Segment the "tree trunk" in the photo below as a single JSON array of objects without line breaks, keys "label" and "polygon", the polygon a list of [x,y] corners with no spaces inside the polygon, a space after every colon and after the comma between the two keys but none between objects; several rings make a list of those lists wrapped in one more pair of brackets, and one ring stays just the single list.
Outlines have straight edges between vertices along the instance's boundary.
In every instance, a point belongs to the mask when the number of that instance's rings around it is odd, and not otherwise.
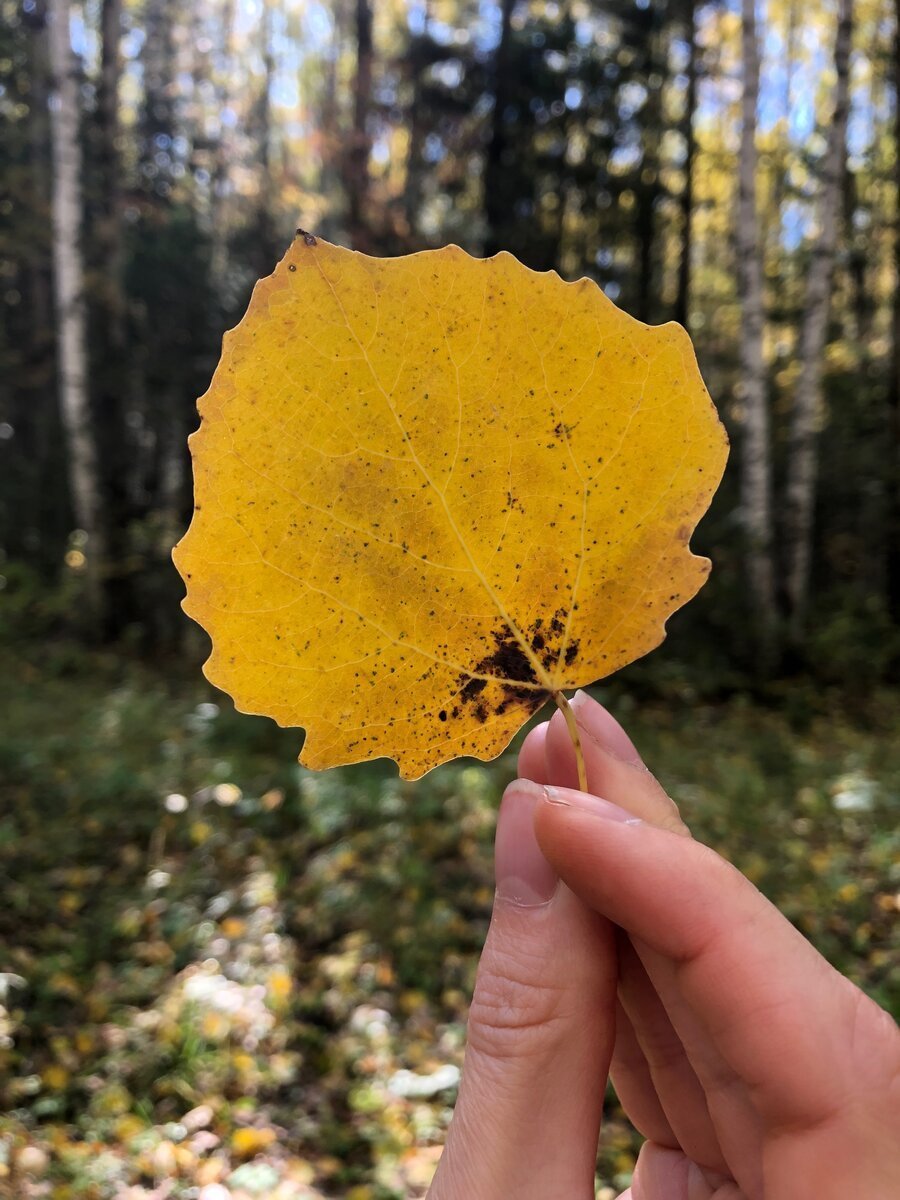
[{"label": "tree trunk", "polygon": [[739,194],[737,241],[739,286],[742,312],[740,348],[741,376],[740,387],[743,412],[741,450],[741,508],[745,537],[749,593],[756,629],[756,640],[764,668],[770,666],[774,650],[777,618],[772,527],[772,479],[769,412],[763,342],[764,328],[763,269],[756,183],[758,164],[756,141],[760,64],[754,0],[742,0],[742,40],[743,74],[742,118],[739,160]]},{"label": "tree trunk", "polygon": [[423,52],[430,36],[429,24],[431,19],[430,0],[426,0],[423,9],[423,28],[421,34],[409,49],[407,63],[411,79],[409,121],[409,132],[404,189],[404,210],[408,236],[412,249],[419,249],[420,238],[418,228],[419,211],[421,203],[424,171],[423,150],[428,124],[428,115],[421,101],[421,88],[425,56]]},{"label": "tree trunk", "polygon": [[689,312],[691,281],[693,194],[693,173],[696,145],[694,122],[697,99],[697,83],[698,49],[696,41],[696,0],[686,0],[685,26],[688,45],[687,82],[682,130],[685,143],[684,182],[680,199],[682,235],[678,277],[678,286],[674,319],[687,329],[689,325]]},{"label": "tree trunk", "polygon": [[357,54],[354,94],[353,125],[343,161],[343,179],[347,209],[347,227],[352,248],[365,251],[371,250],[371,231],[369,225],[369,160],[371,148],[368,120],[372,91],[373,61],[373,17],[370,0],[356,0],[355,13],[355,33]]},{"label": "tree trunk", "polygon": [[119,91],[121,72],[122,0],[102,0],[100,73],[97,91],[97,111],[92,128],[98,189],[91,261],[95,283],[90,292],[94,301],[92,316],[93,387],[103,504],[104,540],[107,551],[107,570],[104,582],[107,634],[115,638],[134,615],[135,601],[127,568],[131,519],[127,479],[133,467],[131,438],[125,419],[124,407],[127,394],[126,307],[124,288],[124,245],[121,198],[121,166],[119,150]]},{"label": "tree trunk", "polygon": [[655,285],[657,233],[657,206],[662,190],[660,178],[660,142],[663,123],[663,81],[667,73],[666,55],[662,45],[662,27],[667,14],[666,6],[659,4],[648,7],[646,100],[641,111],[642,139],[642,157],[634,189],[636,200],[634,232],[637,245],[637,289],[635,315],[640,321],[651,322],[657,314],[658,289]]},{"label": "tree trunk", "polygon": [[[37,458],[36,466],[41,476],[47,471],[55,472],[50,445],[53,439],[54,421],[41,412],[44,404],[53,394],[55,374],[54,353],[55,335],[53,317],[54,300],[51,255],[52,238],[32,247],[28,259],[28,299],[31,335],[25,357],[27,367],[24,384],[30,396],[29,404],[35,418]],[[29,115],[30,174],[29,199],[35,213],[45,214],[52,194],[52,168],[50,157],[49,95],[51,83],[46,3],[40,0],[30,12],[31,50],[29,61],[30,98]]]},{"label": "tree trunk", "polygon": [[101,57],[99,85],[97,91],[97,112],[94,122],[100,190],[100,219],[95,234],[98,252],[98,260],[103,272],[105,287],[105,315],[109,340],[114,349],[121,350],[124,343],[124,299],[122,283],[123,257],[123,242],[120,209],[120,166],[118,148],[119,119],[118,112],[121,69],[120,41],[121,37],[122,0],[102,0],[101,15]]},{"label": "tree trunk", "polygon": [[484,183],[484,206],[487,228],[485,254],[490,257],[504,248],[502,233],[504,225],[510,218],[508,207],[508,186],[504,183],[506,140],[505,114],[509,105],[511,92],[510,59],[512,32],[511,19],[515,0],[502,0],[500,38],[495,53],[493,77],[494,100],[489,139],[486,153]]},{"label": "tree trunk", "polygon": [[800,371],[791,419],[786,500],[786,587],[792,639],[797,643],[801,640],[808,606],[817,469],[817,436],[822,408],[821,379],[830,308],[830,287],[833,273],[842,190],[849,97],[849,58],[852,38],[853,0],[839,0],[838,22],[834,56],[837,78],[834,108],[822,170],[817,231],[807,281],[805,310],[800,337]]},{"label": "tree trunk", "polygon": [[234,33],[236,0],[225,0],[221,13],[222,45],[222,64],[217,76],[216,98],[220,119],[215,147],[210,198],[210,221],[212,229],[212,246],[210,266],[210,277],[214,295],[221,297],[227,279],[230,249],[230,226],[229,215],[231,207],[229,200],[231,155],[233,140],[228,126],[221,121],[221,115],[229,105],[231,81],[234,68]]},{"label": "tree trunk", "polygon": [[[174,0],[146,0],[144,11],[144,40],[141,52],[141,62],[143,70],[143,100],[139,123],[140,139],[139,149],[141,170],[146,173],[143,185],[155,208],[169,195],[172,179],[172,144],[176,126],[175,83],[175,47],[173,41]],[[164,146],[170,156],[168,160],[159,161],[159,148]]]},{"label": "tree trunk", "polygon": [[[30,199],[35,212],[41,212],[51,194],[52,186],[49,156],[49,106],[50,70],[46,2],[39,0],[28,15],[28,24],[31,30],[29,66],[29,91]],[[52,315],[53,301],[52,272],[43,246],[34,247],[28,258],[28,296],[31,315],[32,343],[29,349],[29,381],[33,373],[36,377],[34,384],[40,395],[52,393]]]},{"label": "tree trunk", "polygon": [[260,184],[258,197],[257,246],[258,274],[267,276],[274,268],[279,256],[275,228],[274,182],[272,175],[272,125],[271,96],[275,72],[275,62],[272,41],[273,0],[263,0],[262,19],[260,23],[261,54],[263,62],[263,78],[257,106],[257,128],[258,132]]},{"label": "tree trunk", "polygon": [[886,478],[888,482],[887,561],[888,602],[893,619],[900,625],[900,0],[895,0],[895,38],[893,67],[895,91],[894,135],[895,145],[894,185],[895,189],[894,280],[893,305],[893,362],[889,388]]},{"label": "tree trunk", "polygon": [[103,541],[98,476],[98,461],[88,393],[86,337],[87,330],[82,243],[82,164],[79,123],[80,107],[77,62],[71,46],[69,0],[50,0],[48,11],[51,78],[50,113],[52,148],[52,208],[54,284],[58,329],[59,390],[62,420],[66,438],[73,515],[77,524],[87,535],[85,568],[90,621],[95,624],[101,619],[101,580],[106,558],[106,548]]}]

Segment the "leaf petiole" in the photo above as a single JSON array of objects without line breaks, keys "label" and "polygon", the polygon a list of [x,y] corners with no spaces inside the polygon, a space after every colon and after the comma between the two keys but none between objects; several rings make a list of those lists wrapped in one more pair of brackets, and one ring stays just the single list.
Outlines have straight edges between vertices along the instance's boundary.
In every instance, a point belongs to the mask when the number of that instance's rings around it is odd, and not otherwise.
[{"label": "leaf petiole", "polygon": [[563,714],[574,748],[578,774],[578,786],[581,791],[588,792],[588,786],[586,768],[580,736],[574,712],[562,690],[557,690],[551,693],[553,699]]}]

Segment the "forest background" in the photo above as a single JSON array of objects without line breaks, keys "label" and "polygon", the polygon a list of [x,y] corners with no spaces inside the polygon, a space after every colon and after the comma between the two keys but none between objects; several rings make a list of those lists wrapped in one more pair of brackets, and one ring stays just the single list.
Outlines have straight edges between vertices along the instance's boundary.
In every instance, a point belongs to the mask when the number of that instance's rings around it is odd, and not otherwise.
[{"label": "forest background", "polygon": [[[345,1196],[376,1200],[423,1194],[449,1118],[474,967],[490,910],[490,848],[497,797],[515,762],[449,764],[411,789],[382,764],[313,776],[294,765],[299,736],[235,712],[199,678],[205,641],[178,610],[182,588],[168,558],[192,508],[187,439],[227,330],[299,227],[372,254],[394,255],[455,242],[478,256],[506,248],[532,268],[591,278],[636,318],[685,324],[734,447],[724,483],[693,544],[714,560],[712,579],[657,652],[601,689],[703,836],[745,869],[832,960],[886,1005],[900,1010],[900,836],[900,6],[893,0],[713,0],[423,0],[86,0],[0,0],[0,645],[4,716],[0,733],[0,863],[5,877],[0,936],[0,1195],[70,1197]],[[598,1163],[598,1186],[625,1187],[638,1143],[609,1095],[609,1136]]]}]

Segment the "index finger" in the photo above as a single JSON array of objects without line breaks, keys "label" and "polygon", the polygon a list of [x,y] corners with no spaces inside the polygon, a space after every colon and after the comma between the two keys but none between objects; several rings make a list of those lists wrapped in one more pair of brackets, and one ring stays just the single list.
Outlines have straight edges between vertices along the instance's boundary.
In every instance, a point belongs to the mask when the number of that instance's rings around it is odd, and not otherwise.
[{"label": "index finger", "polygon": [[[725,1061],[746,1084],[764,1120],[773,1128],[804,1126],[826,1119],[843,1100],[866,1084],[859,1076],[861,1068],[877,1073],[885,1069],[883,1049],[854,1047],[854,1038],[871,1026],[858,1020],[861,1003],[881,1012],[828,964],[789,922],[733,867],[704,845],[643,822],[604,819],[612,805],[569,789],[541,788],[542,798],[536,809],[535,828],[542,851],[571,890],[638,940],[673,962],[681,995],[701,1021],[708,1037]],[[536,787],[520,780],[515,786]]]}]

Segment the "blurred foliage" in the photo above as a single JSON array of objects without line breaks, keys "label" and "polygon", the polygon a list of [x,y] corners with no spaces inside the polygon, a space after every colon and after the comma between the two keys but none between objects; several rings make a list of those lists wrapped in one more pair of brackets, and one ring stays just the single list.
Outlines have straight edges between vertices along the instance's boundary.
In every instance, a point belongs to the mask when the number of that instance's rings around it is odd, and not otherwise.
[{"label": "blurred foliage", "polygon": [[[381,1200],[424,1195],[447,1126],[462,1054],[466,1011],[492,900],[491,846],[499,792],[514,772],[514,750],[487,766],[460,760],[409,786],[385,763],[313,774],[295,764],[299,734],[241,714],[171,663],[163,676],[129,659],[52,642],[1,654],[9,709],[0,736],[0,871],[10,880],[0,915],[0,1108],[0,1196],[135,1200],[169,1196],[309,1198],[325,1195]],[[836,966],[888,1008],[900,1015],[900,705],[894,693],[877,693],[850,715],[840,697],[797,684],[770,695],[766,706],[737,693],[724,703],[700,700],[687,674],[672,664],[654,689],[667,699],[643,703],[638,677],[596,693],[623,719],[698,833],[749,875]],[[624,1186],[639,1144],[610,1094],[598,1176],[603,1186]]]},{"label": "blurred foliage", "polygon": [[[295,766],[299,734],[238,714],[199,680],[205,643],[177,609],[181,589],[168,555],[191,510],[186,438],[228,328],[298,225],[378,254],[403,253],[455,241],[476,254],[509,247],[530,266],[590,277],[638,317],[687,322],[712,393],[738,447],[743,422],[733,226],[739,120],[740,18],[734,5],[677,0],[365,2],[124,0],[110,52],[119,65],[117,131],[105,139],[99,120],[103,5],[72,3],[84,138],[83,218],[91,398],[112,556],[103,579],[114,601],[105,646],[84,647],[87,539],[74,525],[58,399],[52,282],[46,2],[0,0],[0,667],[4,683],[0,754],[0,1104],[0,1196],[5,1200],[292,1200],[393,1200],[424,1195],[450,1116],[474,971],[491,910],[491,846],[498,795],[515,768],[513,750],[492,765],[450,764],[409,788],[384,763],[314,776]],[[900,672],[896,462],[896,61],[892,4],[858,5],[851,126],[824,380],[814,552],[814,598],[805,642],[782,661],[778,679],[760,680],[743,561],[737,454],[693,545],[716,564],[708,588],[672,623],[669,643],[602,690],[701,836],[742,868],[837,966],[893,1012],[900,1013],[900,697],[884,685]],[[766,344],[775,485],[783,484],[829,96],[833,6],[766,0],[759,133],[759,208],[765,255]],[[603,1189],[627,1185],[638,1143],[610,1093],[598,1178]]]}]

